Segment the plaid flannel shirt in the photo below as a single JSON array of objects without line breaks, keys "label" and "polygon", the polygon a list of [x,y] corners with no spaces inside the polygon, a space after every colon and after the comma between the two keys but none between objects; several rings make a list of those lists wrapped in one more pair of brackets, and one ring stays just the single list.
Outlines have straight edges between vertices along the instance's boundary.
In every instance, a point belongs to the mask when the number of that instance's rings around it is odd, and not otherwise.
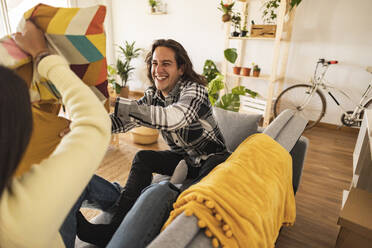
[{"label": "plaid flannel shirt", "polygon": [[155,87],[149,87],[142,98],[136,101],[123,98],[117,98],[114,113],[110,115],[112,122],[112,133],[126,132],[132,128],[140,125],[161,130],[163,137],[171,149],[183,156],[189,164],[195,167],[201,166],[201,161],[206,159],[213,154],[226,152],[226,148],[222,134],[213,116],[211,106],[206,88],[198,83],[186,81],[179,81],[165,99]]}]

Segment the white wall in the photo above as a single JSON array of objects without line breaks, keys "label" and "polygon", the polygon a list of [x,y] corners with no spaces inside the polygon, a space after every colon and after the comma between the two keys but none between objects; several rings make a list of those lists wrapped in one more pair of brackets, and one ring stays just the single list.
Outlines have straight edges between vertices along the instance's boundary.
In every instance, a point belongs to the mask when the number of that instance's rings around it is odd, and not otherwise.
[{"label": "white wall", "polygon": [[[136,41],[137,46],[148,49],[150,49],[153,40],[161,38],[171,38],[180,42],[188,52],[197,72],[201,72],[205,59],[211,59],[218,61],[222,61],[223,55],[224,43],[223,26],[220,20],[220,14],[216,6],[217,1],[213,0],[163,0],[168,6],[166,15],[149,15],[148,0],[113,0],[114,39],[116,44],[123,44],[124,40],[132,41]],[[143,86],[138,86],[132,83],[130,89]]]},{"label": "white wall", "polygon": [[[372,77],[363,69],[368,65],[372,65],[372,17],[372,0],[366,0],[303,0],[297,10],[287,72],[288,82],[304,82],[309,79],[313,72],[317,58],[336,59],[341,63],[331,67],[327,76],[328,80],[352,95],[354,99],[358,99]],[[148,49],[154,39],[163,38],[172,38],[183,44],[192,59],[196,71],[201,72],[205,59],[212,59],[220,65],[223,60],[224,40],[224,31],[221,19],[221,12],[217,10],[219,0],[163,0],[168,6],[168,15],[149,15],[148,0],[112,0],[114,44],[121,44],[125,41],[136,41],[137,46]],[[269,73],[272,59],[272,45],[266,41],[261,42],[253,41],[248,44],[245,64],[249,65],[253,61],[261,65],[263,73]],[[335,124],[339,124],[340,111],[336,108],[334,103],[329,99],[326,117],[322,121]],[[140,69],[136,72],[130,85],[132,89],[145,88],[141,82],[145,80],[143,64],[138,60],[135,65]],[[266,86],[264,81],[249,82],[249,87],[265,96],[266,92]],[[231,42],[232,46],[238,45]]]}]

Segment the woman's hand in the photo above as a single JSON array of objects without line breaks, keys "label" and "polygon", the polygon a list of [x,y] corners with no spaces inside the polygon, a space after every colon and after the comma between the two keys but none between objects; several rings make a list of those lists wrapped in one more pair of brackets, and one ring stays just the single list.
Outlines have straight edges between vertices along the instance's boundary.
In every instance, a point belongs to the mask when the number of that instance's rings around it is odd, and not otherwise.
[{"label": "woman's hand", "polygon": [[17,45],[34,58],[40,53],[48,51],[48,49],[46,45],[46,43],[43,32],[38,28],[37,29],[36,25],[29,20],[27,20],[23,29],[22,33],[19,32],[15,34],[15,40]]}]

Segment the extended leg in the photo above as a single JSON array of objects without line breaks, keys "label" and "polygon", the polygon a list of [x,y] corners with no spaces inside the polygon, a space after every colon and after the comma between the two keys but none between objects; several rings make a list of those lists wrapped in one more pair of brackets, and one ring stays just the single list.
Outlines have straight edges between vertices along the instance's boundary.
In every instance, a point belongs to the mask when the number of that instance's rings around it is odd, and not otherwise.
[{"label": "extended leg", "polygon": [[108,181],[96,175],[94,175],[85,189],[70,211],[60,229],[60,233],[65,244],[66,248],[73,248],[75,244],[75,240],[77,231],[77,223],[76,214],[82,206],[86,203],[87,207],[99,209],[105,211],[109,210],[112,206],[116,203],[120,196],[120,187],[111,183]]},{"label": "extended leg", "polygon": [[126,216],[115,233],[107,247],[112,248],[120,247],[143,248],[147,246],[160,232],[161,228],[168,217],[172,207],[173,202],[177,199],[179,192],[178,188],[166,181],[164,181],[157,184],[152,184],[144,190],[132,208]]},{"label": "extended leg", "polygon": [[153,172],[167,175],[171,175],[178,164],[182,157],[178,154],[171,151],[158,151],[145,150],[138,152],[135,156],[127,182],[120,197],[120,200],[118,206],[118,210],[113,217],[111,224],[99,224],[97,225],[91,224],[84,219],[82,215],[78,215],[78,237],[84,241],[102,247],[106,246],[107,244],[127,213],[133,205],[143,189],[148,186],[151,182]]}]

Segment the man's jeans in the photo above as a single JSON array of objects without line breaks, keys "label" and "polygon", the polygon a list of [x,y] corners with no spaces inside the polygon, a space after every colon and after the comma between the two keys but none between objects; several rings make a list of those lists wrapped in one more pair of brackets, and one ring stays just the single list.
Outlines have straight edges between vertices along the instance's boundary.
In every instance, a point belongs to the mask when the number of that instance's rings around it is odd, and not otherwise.
[{"label": "man's jeans", "polygon": [[120,196],[121,186],[113,182],[113,184],[106,180],[96,175],[94,175],[85,189],[75,204],[70,211],[60,229],[60,233],[65,244],[66,248],[74,248],[75,245],[77,220],[76,219],[76,213],[83,207],[98,209],[104,211],[108,211],[112,207],[113,207]]},{"label": "man's jeans", "polygon": [[146,247],[160,232],[161,228],[168,217],[170,212],[173,208],[172,204],[175,202],[180,192],[176,187],[167,181],[164,181],[157,184],[153,184],[144,189],[142,193],[130,211],[129,211],[106,248],[130,247],[135,248]]}]

